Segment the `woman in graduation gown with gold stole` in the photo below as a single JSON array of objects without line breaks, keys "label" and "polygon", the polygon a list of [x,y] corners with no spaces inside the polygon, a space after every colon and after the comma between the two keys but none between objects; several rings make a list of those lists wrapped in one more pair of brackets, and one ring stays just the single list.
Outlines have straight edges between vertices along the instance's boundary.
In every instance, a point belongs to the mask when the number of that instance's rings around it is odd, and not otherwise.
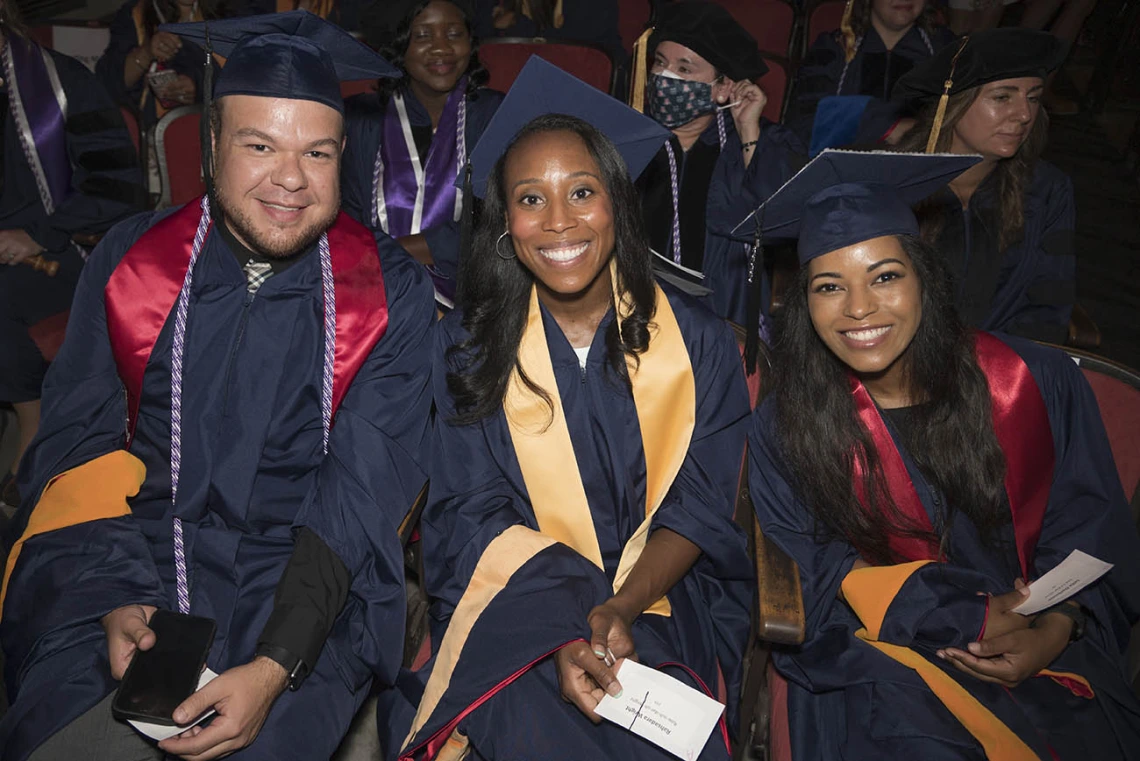
[{"label": "woman in graduation gown with gold stole", "polygon": [[[631,656],[705,692],[717,689],[718,663],[730,697],[738,693],[740,657],[747,633],[751,574],[744,535],[733,522],[733,498],[749,411],[737,344],[728,326],[695,300],[654,281],[630,175],[638,172],[661,145],[666,132],[650,120],[538,59],[530,60],[473,155],[476,194],[487,176],[483,220],[460,276],[460,309],[446,316],[438,333],[433,374],[437,414],[431,494],[422,525],[428,593],[433,597],[433,665],[401,758],[434,758],[448,742],[467,744],[479,759],[671,758],[662,750],[592,713],[604,690],[620,693],[614,662]],[[728,731],[723,723],[708,738],[700,759],[728,758]]]},{"label": "woman in graduation gown with gold stole", "polygon": [[[907,758],[1059,761],[1140,758],[1140,705],[1121,668],[1132,624],[1140,617],[1140,544],[1091,391],[1074,362],[1061,352],[1020,339],[967,330],[957,318],[942,258],[918,239],[918,225],[908,206],[968,167],[971,157],[826,152],[768,202],[763,224],[798,236],[802,268],[777,319],[768,394],[756,413],[749,442],[751,491],[763,531],[799,565],[808,626],[802,648],[774,654],[776,666],[788,679],[792,753],[797,760]],[[1013,612],[1026,598],[1025,586],[1062,562],[1075,549],[1116,565],[1106,576],[1034,616]]]}]

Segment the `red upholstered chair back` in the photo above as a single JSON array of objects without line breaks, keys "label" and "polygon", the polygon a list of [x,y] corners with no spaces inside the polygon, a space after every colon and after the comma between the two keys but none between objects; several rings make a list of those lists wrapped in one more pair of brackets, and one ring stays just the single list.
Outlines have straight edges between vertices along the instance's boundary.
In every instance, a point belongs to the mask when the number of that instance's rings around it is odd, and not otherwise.
[{"label": "red upholstered chair back", "polygon": [[1137,489],[1140,484],[1140,374],[1130,368],[1086,352],[1066,347],[1066,351],[1077,360],[1095,395],[1124,491],[1127,498],[1136,504]]},{"label": "red upholstered chair back", "polygon": [[28,329],[29,336],[35,344],[47,362],[53,361],[62,345],[69,316],[69,310],[46,318],[32,325]]},{"label": "red upholstered chair back", "polygon": [[162,186],[159,208],[182,205],[206,193],[201,171],[201,160],[200,129],[201,106],[189,106],[174,109],[162,117],[155,129],[155,144]]},{"label": "red upholstered chair back", "polygon": [[776,124],[780,121],[788,91],[788,70],[784,61],[765,56],[765,61],[769,68],[768,72],[756,80],[756,84],[764,91],[768,99],[762,115]]},{"label": "red upholstered chair back", "polygon": [[634,44],[646,27],[651,17],[652,9],[650,0],[618,0],[618,22],[619,32],[625,50],[631,51]]},{"label": "red upholstered chair back", "polygon": [[838,29],[841,23],[845,5],[842,0],[825,0],[812,7],[808,20],[808,28],[806,37],[804,41],[806,48],[810,48],[820,34]]},{"label": "red upholstered chair back", "polygon": [[782,0],[714,0],[728,10],[740,25],[756,38],[761,51],[780,56],[788,56],[795,20],[795,13],[792,5]]},{"label": "red upholstered chair back", "polygon": [[600,49],[587,45],[562,42],[546,42],[536,39],[510,38],[499,38],[482,41],[478,55],[490,74],[489,88],[504,92],[508,90],[523,67],[532,55],[537,55],[552,64],[604,92],[611,92],[613,65],[607,53]]},{"label": "red upholstered chair back", "polygon": [[378,86],[375,79],[351,81],[341,83],[341,93],[343,98],[348,98],[362,93],[375,92]]}]

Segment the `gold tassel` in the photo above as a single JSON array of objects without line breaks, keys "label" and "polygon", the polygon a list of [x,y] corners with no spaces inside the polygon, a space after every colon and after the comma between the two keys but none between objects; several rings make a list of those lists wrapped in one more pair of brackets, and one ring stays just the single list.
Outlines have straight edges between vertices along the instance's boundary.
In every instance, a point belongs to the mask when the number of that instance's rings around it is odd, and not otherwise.
[{"label": "gold tassel", "polygon": [[649,38],[655,29],[651,26],[641,34],[633,46],[633,73],[629,96],[629,105],[639,112],[644,113],[645,107],[644,103],[648,69],[647,55],[648,51]]},{"label": "gold tassel", "polygon": [[853,12],[853,8],[855,0],[847,0],[841,22],[840,29],[845,55],[845,61],[849,64],[854,57],[856,52],[856,36],[851,25],[851,20]]},{"label": "gold tassel", "polygon": [[969,39],[968,35],[962,38],[959,48],[952,60],[948,76],[944,83],[944,87],[938,103],[925,151],[928,154],[934,153],[942,128],[949,97],[957,62]]}]

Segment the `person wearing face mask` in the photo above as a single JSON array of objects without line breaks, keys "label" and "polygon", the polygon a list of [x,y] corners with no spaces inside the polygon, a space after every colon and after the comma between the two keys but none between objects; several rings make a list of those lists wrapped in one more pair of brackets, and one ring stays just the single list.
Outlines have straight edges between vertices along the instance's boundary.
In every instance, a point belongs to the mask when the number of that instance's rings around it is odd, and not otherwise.
[{"label": "person wearing face mask", "polygon": [[[922,240],[910,205],[977,161],[979,157],[827,151],[770,199],[762,217],[766,234],[797,236],[801,268],[774,320],[771,362],[765,376],[767,395],[754,414],[749,440],[749,488],[763,533],[797,562],[807,627],[801,647],[773,653],[775,666],[787,679],[791,756],[798,761],[913,759],[944,761],[1119,761],[1140,758],[1140,704],[1123,669],[1132,627],[1140,616],[1140,542],[1092,392],[1082,373],[1063,352],[1022,339],[971,330],[958,319],[942,256]],[[1032,613],[1018,613],[1032,583],[1063,562],[1076,549],[1114,565],[1108,574]]]},{"label": "person wearing face mask", "polygon": [[[813,154],[826,147],[877,142],[896,143],[913,124],[913,116],[892,99],[892,89],[899,78],[954,39],[953,32],[936,22],[933,0],[848,0],[840,29],[822,33],[809,50],[797,73],[793,99],[785,121],[806,144],[811,144]],[[818,110],[821,124],[816,127]]]},{"label": "person wearing face mask", "polygon": [[[768,97],[753,81],[767,70],[754,39],[719,5],[694,0],[664,5],[648,42],[647,58],[651,63],[645,95],[645,112],[673,133],[637,182],[652,250],[680,265],[704,273],[704,284],[711,288],[710,303],[716,313],[741,325],[746,321],[747,247],[724,236],[724,231],[708,226],[713,217],[738,220],[777,189],[793,172],[794,156],[803,148],[791,132],[760,117]],[[635,79],[633,98],[636,104],[639,87]]]},{"label": "person wearing face mask", "polygon": [[1058,343],[1064,342],[1076,293],[1074,234],[1076,213],[1071,180],[1056,167],[1040,159],[1048,134],[1048,117],[1040,103],[1046,79],[1064,60],[1065,45],[1048,33],[1016,28],[1002,28],[975,33],[948,47],[901,79],[894,94],[921,109],[919,123],[899,146],[908,150],[981,154],[985,159],[930,199],[918,211],[924,237],[942,253],[955,280],[955,302],[966,325]]},{"label": "person wearing face mask", "polygon": [[665,761],[676,757],[594,712],[603,695],[621,696],[620,661],[631,657],[707,694],[723,673],[729,705],[723,722],[690,759],[727,761],[753,590],[745,537],[732,517],[749,404],[736,341],[729,326],[696,300],[654,277],[632,180],[669,134],[658,124],[535,57],[524,68],[473,155],[473,186],[486,202],[478,230],[461,266],[459,307],[439,323],[432,376],[437,411],[430,496],[421,525],[427,591],[433,597],[433,659],[414,720],[396,732],[400,759],[585,760]]},{"label": "person wearing face mask", "polygon": [[382,230],[398,241],[416,260],[428,267],[440,296],[448,303],[454,295],[454,283],[459,253],[459,220],[465,199],[454,183],[474,145],[502,100],[502,94],[482,87],[489,75],[478,59],[478,47],[472,33],[472,9],[468,0],[378,0],[363,15],[367,41],[404,72],[398,80],[380,80],[378,93],[360,95],[347,100],[347,143],[341,180],[343,210],[373,230]]}]

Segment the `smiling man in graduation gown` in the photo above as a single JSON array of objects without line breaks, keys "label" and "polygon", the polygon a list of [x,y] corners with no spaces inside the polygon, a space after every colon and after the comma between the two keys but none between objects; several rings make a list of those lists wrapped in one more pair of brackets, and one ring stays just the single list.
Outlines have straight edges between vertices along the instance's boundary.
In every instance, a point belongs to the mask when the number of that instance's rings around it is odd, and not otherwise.
[{"label": "smiling man in graduation gown", "polygon": [[[373,681],[393,679],[402,652],[404,597],[398,524],[425,481],[423,455],[429,424],[429,335],[434,322],[432,289],[424,273],[392,242],[338,213],[338,170],[344,130],[339,80],[392,75],[390,65],[341,31],[303,12],[209,24],[210,44],[228,59],[214,92],[212,172],[209,197],[170,212],[139,216],[113,229],[90,260],[78,290],[67,340],[46,382],[44,421],[24,471],[21,533],[6,565],[0,624],[13,707],[0,726],[5,758],[154,758],[166,753],[203,760],[238,750],[241,758],[329,758]],[[219,713],[208,726],[162,742],[159,750],[109,715],[110,696],[136,648],[150,648],[155,638],[144,625],[157,607],[215,619],[218,632],[206,664],[221,675],[174,711],[181,724],[213,706]],[[174,31],[201,39],[202,25],[186,25]]]}]

